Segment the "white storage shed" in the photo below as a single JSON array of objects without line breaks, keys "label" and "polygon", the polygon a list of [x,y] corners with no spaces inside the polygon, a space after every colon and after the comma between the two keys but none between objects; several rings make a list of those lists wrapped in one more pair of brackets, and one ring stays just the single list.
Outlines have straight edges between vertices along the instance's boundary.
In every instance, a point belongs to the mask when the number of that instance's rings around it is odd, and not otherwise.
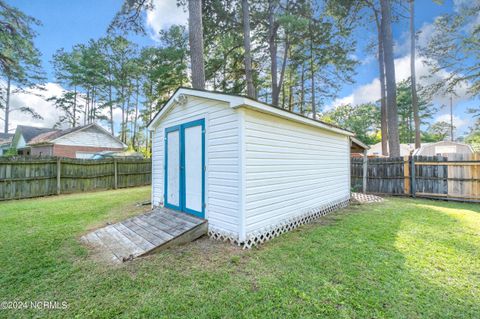
[{"label": "white storage shed", "polygon": [[337,127],[241,96],[186,88],[179,88],[148,125],[153,132],[152,177],[152,206],[163,206],[208,219],[209,235],[215,238],[226,239],[249,247],[262,242],[339,207],[347,206],[350,196],[350,144],[353,133]]}]

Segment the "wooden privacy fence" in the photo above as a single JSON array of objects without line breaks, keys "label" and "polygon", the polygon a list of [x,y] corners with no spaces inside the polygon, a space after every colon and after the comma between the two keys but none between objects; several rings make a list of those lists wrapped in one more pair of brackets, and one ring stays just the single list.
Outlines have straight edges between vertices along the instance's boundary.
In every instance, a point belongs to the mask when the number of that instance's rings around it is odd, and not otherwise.
[{"label": "wooden privacy fence", "polygon": [[377,194],[406,195],[418,197],[438,198],[476,202],[480,201],[480,154],[458,157],[424,156],[389,158],[351,158],[351,185],[354,190]]},{"label": "wooden privacy fence", "polygon": [[0,159],[0,200],[18,199],[95,190],[113,189],[145,185],[149,185],[151,181],[151,159],[116,159],[92,160],[61,158],[15,158],[13,159]]}]

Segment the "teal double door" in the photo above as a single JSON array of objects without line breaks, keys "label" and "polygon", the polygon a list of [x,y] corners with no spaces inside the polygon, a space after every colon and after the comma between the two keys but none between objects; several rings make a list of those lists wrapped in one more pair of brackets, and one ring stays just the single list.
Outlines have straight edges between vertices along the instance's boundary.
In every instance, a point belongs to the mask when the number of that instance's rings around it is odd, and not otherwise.
[{"label": "teal double door", "polygon": [[185,212],[203,218],[205,217],[205,119],[198,120],[166,128],[165,131],[165,153],[164,192],[165,206],[169,208]]}]

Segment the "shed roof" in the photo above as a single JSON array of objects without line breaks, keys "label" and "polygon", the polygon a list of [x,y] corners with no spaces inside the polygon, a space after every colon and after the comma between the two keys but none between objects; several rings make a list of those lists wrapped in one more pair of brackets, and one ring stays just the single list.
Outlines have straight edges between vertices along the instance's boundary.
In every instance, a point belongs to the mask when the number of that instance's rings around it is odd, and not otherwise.
[{"label": "shed roof", "polygon": [[166,112],[169,109],[175,104],[178,103],[182,95],[189,96],[194,96],[209,99],[227,102],[231,108],[236,108],[245,107],[276,116],[298,122],[324,129],[330,131],[349,136],[353,136],[354,133],[340,127],[293,112],[244,96],[214,91],[195,89],[183,87],[179,87],[172,95],[154,117],[148,125],[149,130],[153,130],[158,122]]}]

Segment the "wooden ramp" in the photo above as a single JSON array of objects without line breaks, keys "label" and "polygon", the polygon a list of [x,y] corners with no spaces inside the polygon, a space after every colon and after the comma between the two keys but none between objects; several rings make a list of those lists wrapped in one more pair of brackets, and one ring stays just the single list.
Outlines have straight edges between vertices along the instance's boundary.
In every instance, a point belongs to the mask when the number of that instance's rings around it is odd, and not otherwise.
[{"label": "wooden ramp", "polygon": [[179,212],[164,208],[158,208],[148,213],[130,218],[124,221],[98,229],[82,237],[81,240],[99,249],[110,259],[115,262],[122,262],[167,248],[173,245],[185,243],[189,242],[207,233],[208,227],[206,220],[184,213]]}]

